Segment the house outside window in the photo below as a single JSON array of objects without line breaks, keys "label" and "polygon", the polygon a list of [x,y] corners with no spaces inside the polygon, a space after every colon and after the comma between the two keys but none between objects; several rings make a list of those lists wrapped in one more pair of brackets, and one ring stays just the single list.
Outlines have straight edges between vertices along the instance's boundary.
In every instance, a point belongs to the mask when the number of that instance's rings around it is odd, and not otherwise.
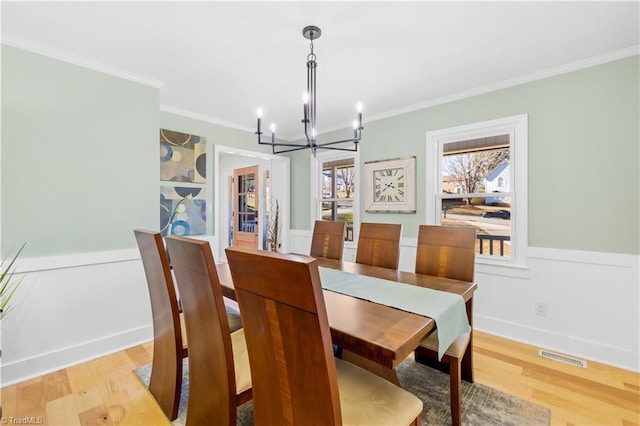
[{"label": "house outside window", "polygon": [[427,223],[454,226],[473,226],[477,232],[476,253],[478,262],[511,266],[524,266],[527,243],[527,185],[526,163],[527,141],[527,115],[522,115],[427,133],[427,170],[435,171],[427,175]]},{"label": "house outside window", "polygon": [[354,242],[354,230],[358,226],[357,213],[353,207],[357,206],[356,199],[358,192],[358,186],[357,153],[347,152],[349,153],[321,152],[311,161],[316,172],[315,177],[312,181],[313,191],[316,194],[312,211],[313,220],[343,221],[347,223],[345,241]]}]

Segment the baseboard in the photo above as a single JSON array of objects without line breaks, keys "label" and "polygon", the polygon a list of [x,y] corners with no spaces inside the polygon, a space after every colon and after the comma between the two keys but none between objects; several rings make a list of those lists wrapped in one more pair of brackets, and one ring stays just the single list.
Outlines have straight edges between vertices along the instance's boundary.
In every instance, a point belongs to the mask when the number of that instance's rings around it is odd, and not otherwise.
[{"label": "baseboard", "polygon": [[635,354],[630,350],[589,340],[577,338],[573,336],[554,332],[485,316],[474,314],[473,329],[514,341],[557,352],[627,370],[639,372],[629,367],[634,364],[638,361],[634,362]]},{"label": "baseboard", "polygon": [[0,386],[4,387],[43,375],[116,352],[152,340],[153,336],[152,326],[149,325],[91,341],[83,342],[77,345],[46,353],[30,358],[1,365],[0,374]]}]

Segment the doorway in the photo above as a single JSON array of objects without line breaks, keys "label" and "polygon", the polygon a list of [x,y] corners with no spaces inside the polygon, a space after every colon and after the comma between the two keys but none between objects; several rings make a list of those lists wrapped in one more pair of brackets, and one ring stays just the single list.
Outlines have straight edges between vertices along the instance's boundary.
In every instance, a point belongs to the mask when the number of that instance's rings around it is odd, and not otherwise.
[{"label": "doorway", "polygon": [[213,165],[215,178],[214,185],[214,235],[212,246],[216,260],[226,262],[225,248],[234,245],[234,232],[237,227],[234,223],[235,200],[234,189],[238,183],[234,183],[234,170],[257,167],[254,193],[257,204],[256,222],[254,226],[254,238],[257,231],[257,243],[251,247],[265,248],[265,241],[268,237],[265,226],[269,223],[268,215],[278,201],[280,210],[281,252],[286,252],[289,232],[290,190],[290,161],[289,157],[256,152],[218,145],[214,145]]},{"label": "doorway", "polygon": [[232,242],[233,246],[239,247],[258,248],[259,239],[260,209],[260,204],[257,196],[260,183],[258,176],[259,170],[258,164],[250,167],[240,168],[234,170],[233,184],[233,214]]}]

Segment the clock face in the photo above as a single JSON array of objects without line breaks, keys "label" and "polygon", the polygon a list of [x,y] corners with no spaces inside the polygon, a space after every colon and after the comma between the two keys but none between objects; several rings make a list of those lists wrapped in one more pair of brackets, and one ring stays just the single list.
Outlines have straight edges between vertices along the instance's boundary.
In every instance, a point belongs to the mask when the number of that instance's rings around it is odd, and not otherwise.
[{"label": "clock face", "polygon": [[375,170],[373,172],[374,194],[373,198],[374,202],[405,202],[405,171],[403,167],[399,168],[390,168]]},{"label": "clock face", "polygon": [[416,213],[415,202],[415,156],[411,157],[364,162],[366,187],[365,196],[365,212],[398,213]]}]

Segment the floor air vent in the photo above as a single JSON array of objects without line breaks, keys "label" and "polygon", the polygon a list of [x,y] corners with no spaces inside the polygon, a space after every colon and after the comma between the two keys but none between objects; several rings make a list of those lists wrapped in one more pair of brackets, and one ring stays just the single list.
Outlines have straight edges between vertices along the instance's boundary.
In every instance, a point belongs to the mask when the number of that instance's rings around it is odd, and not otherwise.
[{"label": "floor air vent", "polygon": [[584,368],[587,368],[587,362],[583,360],[552,352],[545,350],[539,350],[539,356],[553,360]]}]

